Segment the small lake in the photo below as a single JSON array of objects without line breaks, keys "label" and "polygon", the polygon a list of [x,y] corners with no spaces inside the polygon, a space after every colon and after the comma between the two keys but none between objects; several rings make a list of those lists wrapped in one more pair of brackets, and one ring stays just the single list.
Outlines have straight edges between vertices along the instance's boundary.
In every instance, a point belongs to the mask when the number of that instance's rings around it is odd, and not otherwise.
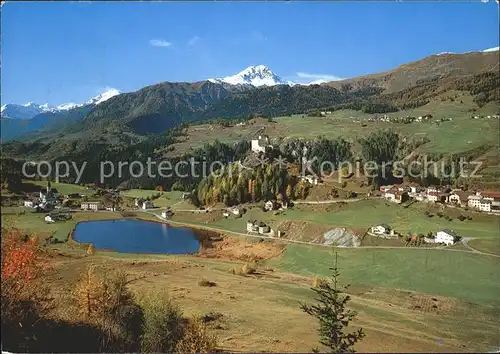
[{"label": "small lake", "polygon": [[91,221],[78,223],[73,233],[73,239],[78,242],[83,243],[91,243],[98,249],[104,249],[124,253],[167,254],[184,254],[197,253],[200,248],[200,243],[194,230],[187,228],[170,226],[166,224],[134,219],[119,219],[117,220]]}]

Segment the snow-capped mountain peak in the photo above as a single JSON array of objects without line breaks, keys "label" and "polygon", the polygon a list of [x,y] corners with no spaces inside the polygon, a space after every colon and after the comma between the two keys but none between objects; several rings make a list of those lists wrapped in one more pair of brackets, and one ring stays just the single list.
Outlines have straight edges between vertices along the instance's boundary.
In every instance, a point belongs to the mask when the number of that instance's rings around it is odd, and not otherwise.
[{"label": "snow-capped mountain peak", "polygon": [[1,110],[1,116],[8,118],[24,120],[30,119],[39,114],[51,110],[47,104],[41,105],[31,102],[23,105],[15,104],[8,104],[2,105]]},{"label": "snow-capped mountain peak", "polygon": [[119,90],[113,88],[109,88],[104,92],[86,102],[86,105],[91,104],[92,104],[96,105],[105,101],[121,93]]},{"label": "snow-capped mountain peak", "polygon": [[209,81],[219,83],[225,83],[233,85],[241,85],[264,86],[287,85],[293,85],[293,83],[285,80],[270,70],[267,66],[263,65],[258,65],[254,66],[250,66],[238,73],[232,76],[228,76],[223,78],[209,79]]},{"label": "snow-capped mountain peak", "polygon": [[499,51],[500,49],[500,47],[496,46],[498,47],[495,47],[483,50],[482,52],[492,52]]},{"label": "snow-capped mountain peak", "polygon": [[40,105],[33,102],[30,102],[23,105],[15,104],[6,104],[1,106],[1,114],[2,118],[7,118],[25,120],[30,119],[41,113],[50,112],[54,113],[61,112],[89,105],[96,105],[105,101],[121,93],[118,89],[110,88],[93,98],[84,103],[79,104],[73,103],[67,103],[54,107],[47,104]]}]

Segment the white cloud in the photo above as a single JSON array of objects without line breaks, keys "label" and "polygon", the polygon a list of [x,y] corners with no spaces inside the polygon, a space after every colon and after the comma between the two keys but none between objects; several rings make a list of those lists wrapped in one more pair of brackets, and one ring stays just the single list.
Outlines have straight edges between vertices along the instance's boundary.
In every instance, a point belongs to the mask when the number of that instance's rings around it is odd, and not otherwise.
[{"label": "white cloud", "polygon": [[199,36],[195,36],[193,37],[187,42],[187,46],[190,47],[194,46],[200,39],[200,37]]},{"label": "white cloud", "polygon": [[153,39],[149,41],[150,45],[157,47],[167,47],[171,46],[172,43],[162,39]]},{"label": "white cloud", "polygon": [[302,79],[308,79],[303,81],[311,80],[314,82],[321,82],[338,81],[343,80],[345,79],[334,75],[324,74],[317,74],[301,72],[297,72],[296,74],[300,81]]}]

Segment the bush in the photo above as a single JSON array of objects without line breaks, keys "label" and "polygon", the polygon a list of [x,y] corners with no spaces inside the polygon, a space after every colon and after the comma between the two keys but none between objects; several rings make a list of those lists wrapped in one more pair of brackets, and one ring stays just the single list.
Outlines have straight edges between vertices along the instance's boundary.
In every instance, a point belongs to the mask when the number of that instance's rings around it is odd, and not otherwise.
[{"label": "bush", "polygon": [[184,328],[184,334],[181,340],[177,343],[176,352],[185,353],[204,353],[215,352],[217,345],[217,341],[216,337],[208,333],[207,328],[200,317],[192,317]]},{"label": "bush", "polygon": [[200,286],[205,287],[212,287],[216,286],[216,283],[214,282],[209,281],[205,279],[203,279],[198,282],[199,287]]},{"label": "bush", "polygon": [[163,352],[174,352],[177,345],[183,336],[182,313],[178,305],[171,300],[156,295],[150,296],[142,300],[141,303],[144,313],[144,318],[142,328],[142,335],[140,339],[141,347],[142,352],[158,353]]},{"label": "bush", "polygon": [[80,313],[88,323],[101,329],[104,335],[101,339],[103,351],[137,351],[142,324],[142,309],[136,304],[132,295],[127,287],[127,281],[126,274],[121,271],[111,272],[107,270],[104,272],[98,272],[94,266],[90,266],[82,276],[76,286],[74,293],[75,302]]},{"label": "bush", "polygon": [[257,270],[257,266],[255,262],[250,262],[252,263],[247,262],[240,268],[234,268],[230,269],[230,273],[231,273],[235,275],[240,275],[242,276],[250,274],[255,274]]},{"label": "bush", "polygon": [[244,275],[251,274],[257,273],[256,272],[256,267],[255,263],[247,263],[249,262],[245,263],[241,269],[241,270]]},{"label": "bush", "polygon": [[312,286],[314,288],[319,288],[321,284],[325,281],[325,279],[317,275],[313,277]]},{"label": "bush", "polygon": [[87,255],[90,256],[96,255],[95,254],[95,248],[93,244],[89,244],[87,251]]},{"label": "bush", "polygon": [[1,305],[2,349],[17,352],[28,352],[33,345],[37,345],[35,337],[39,338],[35,328],[40,317],[47,314],[52,305],[51,299],[48,295],[49,290],[43,278],[48,268],[47,260],[37,246],[37,240],[26,235],[19,230],[12,228],[2,228],[1,247]]}]

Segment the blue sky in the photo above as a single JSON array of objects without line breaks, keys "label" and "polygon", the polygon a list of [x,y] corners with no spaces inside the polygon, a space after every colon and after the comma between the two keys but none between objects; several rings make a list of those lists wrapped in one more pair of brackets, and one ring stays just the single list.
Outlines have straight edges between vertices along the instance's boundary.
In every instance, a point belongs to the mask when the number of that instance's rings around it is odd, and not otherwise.
[{"label": "blue sky", "polygon": [[163,81],[196,81],[208,78],[232,75],[250,65],[265,64],[280,76],[290,80],[312,80],[324,75],[346,78],[382,71],[440,52],[464,52],[495,47],[499,44],[498,4],[493,1],[484,4],[478,0],[474,3],[444,2],[220,2],[37,2],[7,3],[2,6],[2,103],[48,102],[55,105],[70,102],[82,102],[111,86],[125,92]]}]

